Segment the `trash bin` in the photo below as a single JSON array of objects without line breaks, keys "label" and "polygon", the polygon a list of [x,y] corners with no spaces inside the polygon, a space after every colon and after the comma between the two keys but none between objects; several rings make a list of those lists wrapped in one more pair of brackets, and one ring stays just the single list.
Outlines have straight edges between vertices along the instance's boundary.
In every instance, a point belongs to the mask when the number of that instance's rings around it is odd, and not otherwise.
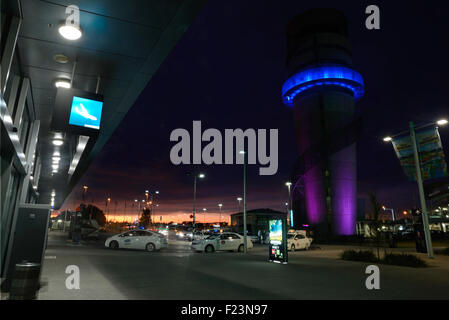
[{"label": "trash bin", "polygon": [[36,294],[40,287],[39,279],[40,277],[40,271],[41,265],[37,263],[32,263],[25,262],[16,264],[12,280],[11,279],[10,295],[9,300],[32,300],[36,299]]}]

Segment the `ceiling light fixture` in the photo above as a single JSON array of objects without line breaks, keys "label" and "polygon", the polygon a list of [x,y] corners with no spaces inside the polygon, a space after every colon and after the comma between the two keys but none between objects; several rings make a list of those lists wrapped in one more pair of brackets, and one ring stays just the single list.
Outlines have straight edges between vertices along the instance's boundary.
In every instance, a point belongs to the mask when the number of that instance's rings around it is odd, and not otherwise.
[{"label": "ceiling light fixture", "polygon": [[54,61],[58,62],[59,63],[64,64],[68,62],[69,60],[69,58],[63,54],[57,54],[53,56]]},{"label": "ceiling light fixture", "polygon": [[75,25],[71,24],[69,25],[61,25],[58,30],[61,36],[65,38],[65,39],[72,40],[72,41],[81,38],[82,34],[81,28]]},{"label": "ceiling light fixture", "polygon": [[56,139],[54,141],[53,139],[53,144],[57,146],[61,146],[64,142],[62,140]]},{"label": "ceiling light fixture", "polygon": [[58,88],[63,88],[67,89],[71,88],[71,82],[69,80],[65,79],[59,79],[55,81],[55,86]]}]

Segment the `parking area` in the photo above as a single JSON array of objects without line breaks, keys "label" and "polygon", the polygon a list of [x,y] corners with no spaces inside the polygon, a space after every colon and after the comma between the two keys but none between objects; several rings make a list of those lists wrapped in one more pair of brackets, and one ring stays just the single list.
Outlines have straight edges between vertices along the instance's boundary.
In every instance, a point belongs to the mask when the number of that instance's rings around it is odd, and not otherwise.
[{"label": "parking area", "polygon": [[[267,246],[257,245],[247,254],[228,252],[217,252],[209,254],[191,252],[188,242],[170,241],[169,248],[158,252],[150,252],[131,250],[112,250],[93,242],[74,245],[67,241],[64,235],[52,233],[49,237],[41,279],[45,285],[39,293],[39,299],[238,299],[409,299],[449,298],[449,273],[448,268],[437,266],[425,269],[419,269],[389,266],[380,266],[381,274],[381,290],[367,290],[365,286],[367,264],[335,259],[342,248],[336,247],[322,248],[318,250],[298,251],[289,254],[289,262],[286,266],[267,262]],[[67,289],[65,283],[68,276],[65,271],[69,265],[76,265],[80,271],[80,289]]]}]

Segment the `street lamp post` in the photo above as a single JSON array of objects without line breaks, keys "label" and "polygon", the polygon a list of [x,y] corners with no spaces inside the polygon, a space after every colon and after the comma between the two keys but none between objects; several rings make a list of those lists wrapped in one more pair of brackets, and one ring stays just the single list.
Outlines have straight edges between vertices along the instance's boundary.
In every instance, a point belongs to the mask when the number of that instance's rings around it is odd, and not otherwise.
[{"label": "street lamp post", "polygon": [[429,223],[427,213],[426,202],[425,200],[423,184],[421,172],[421,168],[417,146],[416,142],[416,138],[414,124],[413,122],[410,122],[410,135],[412,143],[414,153],[414,157],[416,172],[418,187],[420,196],[420,200],[422,209],[422,216],[424,231],[426,242],[426,246],[429,258],[433,258],[434,257],[433,253],[433,249],[431,236],[429,227]]},{"label": "street lamp post", "polygon": [[[203,224],[205,224],[205,220],[207,220],[205,218],[207,209],[205,208],[203,208]],[[203,229],[204,231],[204,227],[203,225]]]},{"label": "street lamp post", "polygon": [[219,203],[221,204],[218,204],[220,214],[219,223],[219,224],[221,228],[222,214],[221,212],[223,204]]},{"label": "street lamp post", "polygon": [[395,216],[394,209],[392,208],[387,208],[384,206],[382,206],[382,209],[385,211],[389,210],[390,212],[391,210],[392,217],[392,221],[395,221]]},{"label": "street lamp post", "polygon": [[237,200],[239,204],[239,208],[238,209],[240,213],[241,210],[241,204],[242,198],[241,197],[237,197]]},{"label": "street lamp post", "polygon": [[84,184],[83,189],[82,198],[84,204],[85,201],[85,196],[87,192],[88,187],[85,185]]},{"label": "street lamp post", "polygon": [[198,175],[198,178],[204,178],[205,176],[204,174],[200,173],[201,174],[197,174],[199,175],[194,174],[194,191],[193,208],[193,231],[195,230],[196,214],[196,197],[197,181],[197,177]]},{"label": "street lamp post", "polygon": [[289,218],[290,223],[290,227],[293,227],[292,207],[291,189],[292,182],[286,182],[286,186],[288,187],[289,203],[288,213],[289,213],[287,217]]},{"label": "street lamp post", "polygon": [[[416,176],[420,198],[423,226],[426,243],[426,247],[429,258],[433,258],[434,256],[431,236],[430,232],[429,223],[427,212],[427,208],[425,198],[422,176],[421,163],[420,165],[419,153],[416,140],[416,136],[414,123],[410,121],[409,125],[410,139],[413,150],[415,166]],[[448,121],[445,119],[441,119],[436,122],[437,125],[442,126],[448,124]],[[392,142],[393,140],[392,136],[388,136],[382,139],[385,142]],[[434,125],[434,123],[430,123],[419,127],[421,128],[426,127],[430,125]]]},{"label": "street lamp post", "polygon": [[246,197],[246,171],[247,159],[246,152],[244,151],[240,151],[240,154],[243,154],[244,159],[243,168],[243,220],[244,248],[244,252],[246,255],[247,251],[247,226]]}]

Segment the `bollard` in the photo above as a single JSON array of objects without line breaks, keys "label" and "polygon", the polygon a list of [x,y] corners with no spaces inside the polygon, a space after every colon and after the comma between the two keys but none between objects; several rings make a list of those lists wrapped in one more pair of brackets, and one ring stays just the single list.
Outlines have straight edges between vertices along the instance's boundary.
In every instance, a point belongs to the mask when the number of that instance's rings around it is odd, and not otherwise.
[{"label": "bollard", "polygon": [[39,281],[40,275],[40,269],[41,265],[37,263],[33,263],[23,262],[16,265],[11,283],[9,300],[32,300],[36,299],[36,293],[39,289],[40,285]]}]

